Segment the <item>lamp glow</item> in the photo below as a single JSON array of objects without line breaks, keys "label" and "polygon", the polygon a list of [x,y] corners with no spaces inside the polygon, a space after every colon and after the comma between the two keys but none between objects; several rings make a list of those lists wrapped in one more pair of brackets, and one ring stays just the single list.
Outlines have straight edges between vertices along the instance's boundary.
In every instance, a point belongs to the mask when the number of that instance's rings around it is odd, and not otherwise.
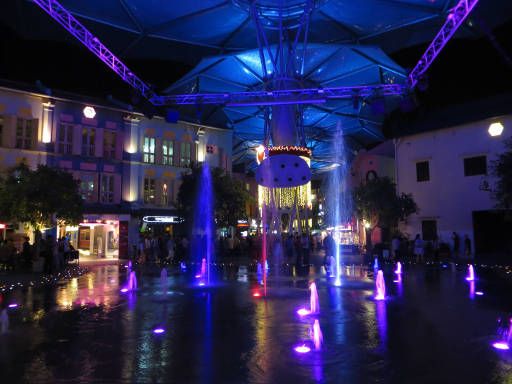
[{"label": "lamp glow", "polygon": [[489,135],[493,137],[500,136],[502,133],[504,129],[504,127],[502,123],[500,122],[494,122],[489,125],[488,131]]},{"label": "lamp glow", "polygon": [[491,345],[496,349],[503,350],[509,350],[510,348],[508,344],[504,342],[496,342]]},{"label": "lamp glow", "polygon": [[302,345],[294,348],[295,351],[302,354],[310,352],[311,350],[308,346],[304,345]]},{"label": "lamp glow", "polygon": [[83,108],[83,113],[86,118],[92,119],[96,116],[96,112],[94,108],[91,106],[87,106]]},{"label": "lamp glow", "polygon": [[154,334],[160,334],[165,333],[165,330],[162,328],[155,328],[153,331]]},{"label": "lamp glow", "polygon": [[308,310],[304,308],[299,308],[301,309],[297,310],[297,314],[300,316],[305,316],[310,314],[311,312]]},{"label": "lamp glow", "polygon": [[17,308],[18,306],[18,304],[14,303],[13,304],[9,304],[8,307],[11,308]]}]

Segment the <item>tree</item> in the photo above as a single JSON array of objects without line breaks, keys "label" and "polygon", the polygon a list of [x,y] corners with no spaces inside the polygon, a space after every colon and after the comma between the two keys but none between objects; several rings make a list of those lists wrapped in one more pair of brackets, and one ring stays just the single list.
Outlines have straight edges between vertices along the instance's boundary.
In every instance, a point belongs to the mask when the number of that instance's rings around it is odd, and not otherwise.
[{"label": "tree", "polygon": [[496,200],[498,208],[508,209],[512,209],[512,138],[505,141],[506,151],[498,156],[496,160],[491,163],[491,174],[497,178],[495,185],[491,192],[493,199]]},{"label": "tree", "polygon": [[[242,219],[246,219],[246,205],[251,199],[249,193],[245,190],[244,185],[241,181],[235,179],[221,168],[211,168],[212,178],[215,222],[219,226],[224,227],[237,225],[238,220]],[[177,207],[181,216],[190,224],[193,216],[193,212],[196,208],[196,194],[201,174],[202,167],[194,167],[191,173],[182,175],[182,183],[178,192],[177,201]]]},{"label": "tree", "polygon": [[355,189],[353,195],[353,202],[358,218],[368,224],[370,234],[378,226],[382,228],[392,228],[397,226],[399,221],[403,221],[411,214],[418,212],[418,208],[413,199],[411,194],[396,194],[396,186],[389,177],[383,177],[369,180]]},{"label": "tree", "polygon": [[77,224],[82,220],[83,203],[79,190],[79,184],[70,173],[43,165],[39,165],[36,170],[29,169],[27,165],[23,163],[9,170],[5,178],[0,180],[0,215],[4,220],[28,223],[35,229],[40,229],[44,227],[50,227],[54,225],[54,219],[71,224]]}]

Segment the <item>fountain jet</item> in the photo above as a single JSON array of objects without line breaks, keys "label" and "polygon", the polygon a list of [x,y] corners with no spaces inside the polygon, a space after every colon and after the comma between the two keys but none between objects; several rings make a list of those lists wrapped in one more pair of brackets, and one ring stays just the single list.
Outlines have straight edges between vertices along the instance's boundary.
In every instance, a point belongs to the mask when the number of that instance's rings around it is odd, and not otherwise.
[{"label": "fountain jet", "polygon": [[466,279],[468,281],[474,281],[475,279],[474,268],[472,264],[469,264],[468,267],[468,273]]},{"label": "fountain jet", "polygon": [[320,350],[323,343],[323,336],[319,323],[318,319],[315,319],[314,322],[311,334],[311,337],[316,350]]},{"label": "fountain jet", "polygon": [[192,256],[196,262],[201,263],[201,285],[209,285],[211,281],[210,271],[213,255],[214,228],[213,217],[213,188],[211,172],[207,163],[204,163],[201,170],[199,181],[196,192],[196,202],[194,214],[194,220],[192,234]]},{"label": "fountain jet", "polygon": [[309,288],[311,292],[310,297],[310,313],[319,313],[320,311],[318,298],[318,294],[315,282],[312,282]]},{"label": "fountain jet", "polygon": [[380,269],[377,274],[376,285],[376,291],[375,300],[385,300],[385,282],[382,269],[381,271]]}]

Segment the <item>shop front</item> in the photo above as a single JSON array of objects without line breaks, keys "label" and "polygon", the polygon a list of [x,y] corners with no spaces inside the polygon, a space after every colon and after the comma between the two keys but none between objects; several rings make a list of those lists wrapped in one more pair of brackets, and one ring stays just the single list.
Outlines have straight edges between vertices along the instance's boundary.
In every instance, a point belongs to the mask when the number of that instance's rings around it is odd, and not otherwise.
[{"label": "shop front", "polygon": [[84,215],[83,221],[76,227],[66,227],[66,235],[72,245],[79,251],[81,260],[90,260],[111,259],[126,258],[128,251],[128,229],[129,215]]}]

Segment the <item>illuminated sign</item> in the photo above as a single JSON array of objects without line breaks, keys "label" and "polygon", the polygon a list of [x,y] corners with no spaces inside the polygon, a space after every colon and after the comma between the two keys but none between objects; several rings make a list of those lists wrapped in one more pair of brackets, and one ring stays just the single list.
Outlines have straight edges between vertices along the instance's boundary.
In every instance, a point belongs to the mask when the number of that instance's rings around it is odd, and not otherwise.
[{"label": "illuminated sign", "polygon": [[180,217],[174,216],[143,216],[143,221],[147,223],[180,223],[181,221]]}]

